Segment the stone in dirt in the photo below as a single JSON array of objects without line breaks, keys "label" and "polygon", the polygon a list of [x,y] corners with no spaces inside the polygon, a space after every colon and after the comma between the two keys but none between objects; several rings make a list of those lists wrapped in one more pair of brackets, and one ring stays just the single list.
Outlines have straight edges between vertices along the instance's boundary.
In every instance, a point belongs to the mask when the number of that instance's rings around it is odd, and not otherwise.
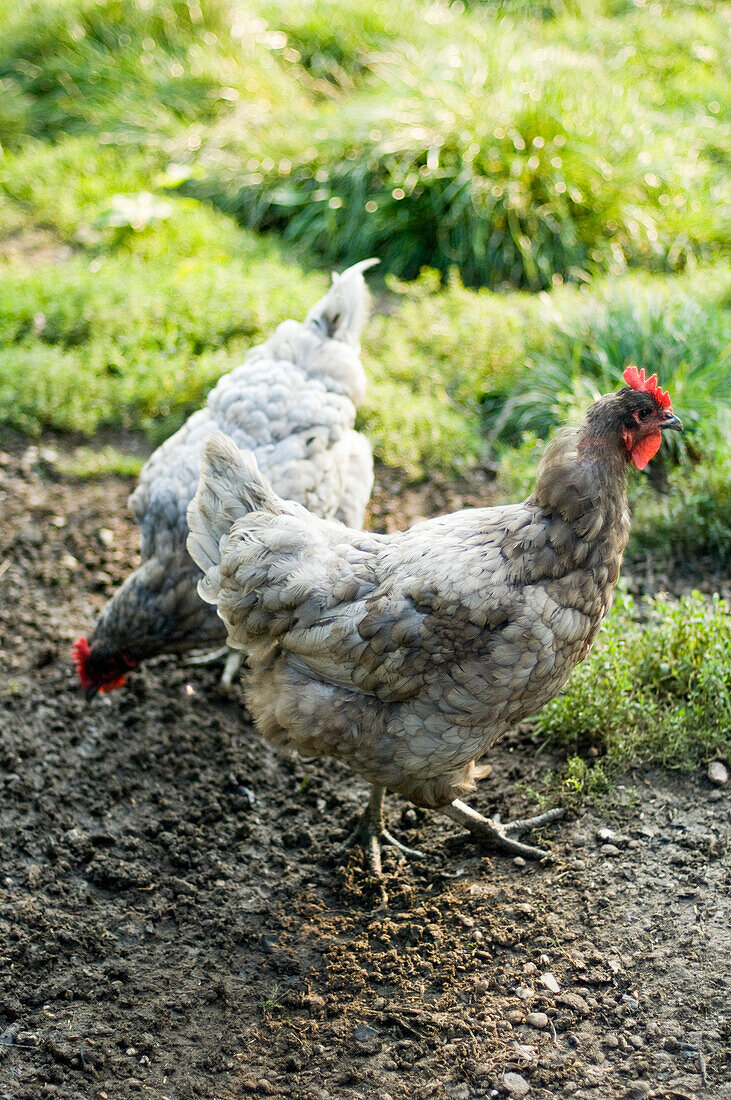
[{"label": "stone in dirt", "polygon": [[547,972],[541,975],[540,981],[550,992],[557,993],[560,991],[560,986],[554,975],[550,972]]},{"label": "stone in dirt", "polygon": [[530,1090],[530,1085],[522,1075],[514,1072],[506,1072],[503,1076],[503,1082],[511,1097],[520,1098],[525,1097]]},{"label": "stone in dirt", "polygon": [[725,765],[720,761],[712,761],[708,766],[708,779],[716,786],[725,786],[728,782],[728,771]]},{"label": "stone in dirt", "polygon": [[562,1004],[570,1008],[584,1016],[589,1016],[591,1012],[589,1004],[578,994],[568,991],[560,995],[559,999]]}]

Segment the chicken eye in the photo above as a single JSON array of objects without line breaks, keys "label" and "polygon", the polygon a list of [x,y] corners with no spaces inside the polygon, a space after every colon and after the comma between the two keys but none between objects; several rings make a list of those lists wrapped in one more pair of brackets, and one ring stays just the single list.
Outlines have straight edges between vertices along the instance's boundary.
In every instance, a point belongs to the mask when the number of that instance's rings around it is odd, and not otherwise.
[{"label": "chicken eye", "polygon": [[644,408],[639,411],[639,419],[643,421],[647,420],[651,413],[649,409]]}]

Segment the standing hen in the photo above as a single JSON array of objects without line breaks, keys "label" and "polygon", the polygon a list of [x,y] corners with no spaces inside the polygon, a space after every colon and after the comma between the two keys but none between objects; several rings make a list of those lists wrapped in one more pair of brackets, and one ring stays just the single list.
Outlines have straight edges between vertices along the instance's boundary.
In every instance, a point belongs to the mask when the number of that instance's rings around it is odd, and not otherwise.
[{"label": "standing hen", "polygon": [[515,839],[516,835],[552,818],[553,814],[503,825],[487,820],[459,800],[485,771],[478,762],[498,737],[554,697],[589,650],[609,608],[629,533],[626,473],[629,462],[642,469],[659,447],[662,430],[683,428],[665,392],[633,366],[625,371],[626,386],[591,405],[581,429],[565,431],[547,447],[532,494],[524,503],[453,513],[390,536],[364,533],[313,516],[301,506],[281,500],[263,478],[252,455],[243,455],[219,432],[209,440],[202,459],[200,485],[188,511],[190,553],[205,575],[198,588],[203,599],[215,604],[228,630],[229,644],[246,650],[252,671],[247,683],[246,701],[260,731],[278,746],[307,755],[337,756],[373,784],[373,795],[357,832],[374,871],[380,871],[380,841],[394,843],[383,827],[382,804],[385,787],[420,805],[441,810],[479,836],[512,853],[539,859],[544,853]]},{"label": "standing hen", "polygon": [[[90,640],[78,639],[72,651],[81,684],[90,698],[97,690],[110,691],[124,683],[128,669],[160,653],[177,653],[225,643],[226,630],[214,610],[200,599],[195,588],[201,575],[186,551],[186,509],[197,487],[199,462],[206,440],[217,428],[225,431],[237,445],[253,450],[262,469],[283,496],[300,502],[318,516],[335,517],[352,526],[360,526],[373,484],[372,456],[369,442],[353,429],[355,412],[365,393],[366,379],[359,357],[360,335],[367,311],[367,293],[362,273],[378,261],[371,258],[335,276],[328,294],[312,308],[304,322],[285,320],[265,343],[250,350],[241,365],[220,379],[209,396],[205,407],[192,415],[182,428],[153,453],[143,468],[138,486],[129,499],[133,515],[141,530],[141,562],[103,609]],[[223,683],[229,684],[240,658],[226,667]]]}]

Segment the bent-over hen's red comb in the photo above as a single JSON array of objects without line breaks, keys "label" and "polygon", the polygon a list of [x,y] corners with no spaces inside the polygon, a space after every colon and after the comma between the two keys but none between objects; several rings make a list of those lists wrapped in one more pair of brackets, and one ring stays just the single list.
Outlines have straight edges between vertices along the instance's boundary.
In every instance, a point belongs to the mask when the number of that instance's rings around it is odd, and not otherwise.
[{"label": "bent-over hen's red comb", "polygon": [[657,383],[657,375],[653,374],[650,378],[645,379],[645,369],[638,370],[637,366],[629,365],[622,374],[626,383],[634,390],[646,392],[655,398],[658,404],[672,412],[670,396],[668,392],[661,389]]},{"label": "bent-over hen's red comb", "polygon": [[85,690],[91,686],[92,682],[86,671],[86,663],[90,653],[90,647],[86,638],[81,637],[73,644],[71,652],[73,662],[77,672],[82,688]]}]

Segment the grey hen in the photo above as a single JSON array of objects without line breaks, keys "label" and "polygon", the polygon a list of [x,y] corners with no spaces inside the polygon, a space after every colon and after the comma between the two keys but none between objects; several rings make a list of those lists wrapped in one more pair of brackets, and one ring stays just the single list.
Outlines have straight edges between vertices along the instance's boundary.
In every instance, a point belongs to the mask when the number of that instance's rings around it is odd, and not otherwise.
[{"label": "grey hen", "polygon": [[[196,586],[201,574],[186,551],[186,509],[196,490],[200,457],[207,439],[217,428],[226,432],[238,446],[253,450],[260,465],[282,496],[299,502],[321,517],[335,517],[352,526],[361,526],[374,479],[369,441],[353,429],[356,410],[364,395],[367,381],[359,358],[361,332],[367,313],[368,297],[362,273],[379,261],[371,258],[335,276],[328,294],[311,309],[304,322],[285,320],[265,343],[250,350],[242,364],[220,379],[210,394],[205,407],[192,415],[181,429],[154,452],[144,467],[129,503],[141,533],[141,562],[104,608],[88,643],[83,637],[74,646],[73,655],[82,687],[90,697],[96,690],[111,691],[124,682],[128,669],[153,656],[224,644],[227,631],[212,608],[198,597]],[[230,681],[235,665],[228,665],[225,677]]]},{"label": "grey hen", "polygon": [[203,456],[199,488],[188,512],[190,553],[205,575],[198,588],[203,599],[215,605],[228,630],[229,644],[247,651],[251,671],[246,688],[247,705],[260,731],[276,745],[308,756],[332,755],[374,784],[374,792],[358,833],[375,871],[380,868],[379,841],[393,842],[382,826],[383,788],[398,792],[419,806],[438,809],[509,853],[538,858],[546,853],[515,839],[522,832],[557,816],[556,812],[503,826],[485,819],[460,801],[485,771],[480,760],[500,735],[538,710],[562,688],[575,665],[586,656],[609,608],[630,528],[625,479],[628,465],[644,466],[660,444],[661,430],[681,428],[666,394],[634,368],[627,368],[628,386],[595,402],[580,430],[568,430],[547,447],[532,494],[524,503],[459,512],[421,523],[396,535],[368,534],[320,519],[276,495],[259,472],[254,455],[242,455],[221,433],[211,436]]}]

